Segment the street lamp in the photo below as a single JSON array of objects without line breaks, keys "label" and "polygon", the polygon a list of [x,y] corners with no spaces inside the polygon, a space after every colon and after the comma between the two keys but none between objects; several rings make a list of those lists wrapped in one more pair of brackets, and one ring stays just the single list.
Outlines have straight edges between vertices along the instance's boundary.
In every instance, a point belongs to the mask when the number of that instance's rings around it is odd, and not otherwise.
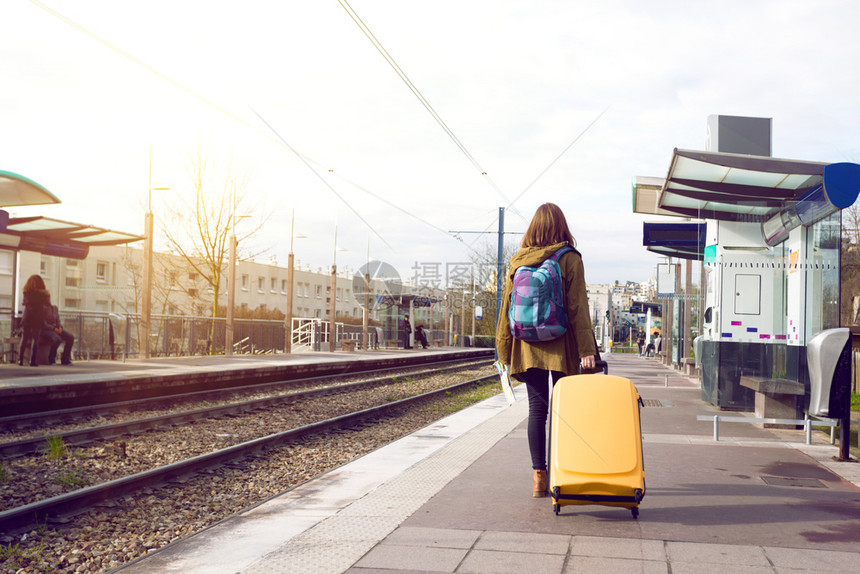
[{"label": "street lamp", "polygon": [[143,284],[141,304],[140,337],[140,353],[142,358],[147,359],[151,358],[150,339],[151,307],[152,277],[153,235],[153,216],[151,204],[152,191],[168,191],[169,187],[152,188],[151,183],[151,153],[150,156],[150,169],[147,210],[145,214],[145,227],[144,256],[142,270],[142,280]]},{"label": "street lamp", "polygon": [[234,331],[235,289],[235,273],[237,261],[237,247],[238,243],[235,234],[236,221],[249,216],[237,216],[233,215],[232,219],[231,232],[229,239],[229,257],[227,287],[227,304],[226,317],[225,340],[225,356],[232,356],[233,352]]},{"label": "street lamp", "polygon": [[294,284],[294,260],[293,243],[295,238],[306,238],[306,235],[295,235],[294,230],[294,219],[295,211],[294,208],[292,212],[291,225],[290,248],[288,259],[288,275],[287,280],[288,284],[286,308],[284,329],[285,343],[285,354],[291,354],[292,330],[293,308]]},{"label": "street lamp", "polygon": [[336,351],[337,338],[336,329],[336,292],[337,274],[336,255],[338,251],[348,251],[345,249],[337,247],[337,224],[335,227],[333,261],[331,275],[330,306],[330,328],[329,347],[331,352]]}]

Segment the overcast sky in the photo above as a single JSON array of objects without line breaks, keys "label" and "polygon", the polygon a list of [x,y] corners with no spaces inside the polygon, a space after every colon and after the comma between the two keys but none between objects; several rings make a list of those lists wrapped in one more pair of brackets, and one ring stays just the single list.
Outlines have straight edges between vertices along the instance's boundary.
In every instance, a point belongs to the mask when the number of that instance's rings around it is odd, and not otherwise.
[{"label": "overcast sky", "polygon": [[285,265],[290,246],[290,215],[295,209],[295,254],[302,264],[326,268],[332,263],[336,225],[339,268],[357,269],[369,258],[391,262],[407,278],[417,264],[452,264],[469,260],[468,243],[495,250],[495,234],[448,236],[450,230],[496,231],[498,208],[519,197],[506,215],[506,230],[522,232],[537,206],[549,200],[563,207],[584,258],[588,283],[649,279],[660,259],[642,248],[642,216],[632,214],[631,182],[636,175],[665,177],[673,148],[704,149],[708,114],[773,117],[773,156],[818,161],[860,161],[860,65],[859,2],[851,0],[607,0],[521,1],[499,0],[351,0],[350,6],[458,141],[458,145],[396,73],[338,0],[224,1],[4,0],[0,6],[0,168],[34,179],[61,199],[61,205],[12,209],[13,215],[42,215],[142,234],[152,149],[152,186],[172,189],[153,192],[153,210],[158,218],[193,184],[188,167],[197,150],[203,150],[217,176],[228,165],[250,176],[246,191],[271,218],[261,233],[241,247]]}]

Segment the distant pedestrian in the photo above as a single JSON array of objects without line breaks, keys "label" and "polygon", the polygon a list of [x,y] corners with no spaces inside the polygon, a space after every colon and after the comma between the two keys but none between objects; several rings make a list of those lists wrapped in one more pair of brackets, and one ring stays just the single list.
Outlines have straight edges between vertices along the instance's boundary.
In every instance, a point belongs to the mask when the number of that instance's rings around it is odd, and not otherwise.
[{"label": "distant pedestrian", "polygon": [[408,315],[405,315],[403,322],[403,343],[404,349],[411,349],[410,339],[411,331],[411,326]]},{"label": "distant pedestrian", "polygon": [[638,337],[637,341],[639,354],[642,357],[644,341],[645,343],[644,333],[640,331]]}]

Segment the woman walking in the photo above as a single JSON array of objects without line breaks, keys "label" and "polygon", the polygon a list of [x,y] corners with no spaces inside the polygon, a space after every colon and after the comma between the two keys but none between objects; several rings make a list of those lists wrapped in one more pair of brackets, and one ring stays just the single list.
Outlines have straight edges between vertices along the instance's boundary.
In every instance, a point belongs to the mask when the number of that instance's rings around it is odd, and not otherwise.
[{"label": "woman walking", "polygon": [[596,349],[589,311],[583,264],[579,252],[571,248],[557,258],[562,280],[564,305],[567,316],[567,328],[560,337],[542,341],[525,341],[513,336],[509,315],[514,273],[521,267],[536,267],[565,247],[575,248],[575,242],[562,211],[556,204],[546,203],[538,208],[523,238],[519,251],[512,257],[505,284],[496,332],[496,344],[499,361],[509,366],[512,377],[526,384],[529,402],[528,437],[534,478],[533,497],[547,497],[547,452],[546,429],[550,391],[549,376],[553,383],[563,376],[579,374],[581,368],[594,369]]}]

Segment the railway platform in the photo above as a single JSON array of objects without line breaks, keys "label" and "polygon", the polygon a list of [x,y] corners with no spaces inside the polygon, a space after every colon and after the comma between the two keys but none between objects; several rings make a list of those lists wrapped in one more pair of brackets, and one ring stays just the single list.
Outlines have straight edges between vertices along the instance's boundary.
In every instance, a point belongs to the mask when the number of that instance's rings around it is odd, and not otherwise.
[{"label": "railway platform", "polygon": [[526,433],[527,402],[524,387],[515,388],[516,402],[510,407],[501,394],[446,418],[385,447],[235,515],[199,533],[115,570],[122,573],[323,573],[378,574],[433,572],[509,573],[538,572],[566,574],[579,572],[720,573],[856,572],[860,564],[860,464],[832,461],[838,450],[823,433],[807,445],[803,431],[761,429],[745,423],[723,423],[720,441],[715,443],[711,425],[695,418],[712,408],[701,401],[697,383],[653,361],[635,356],[609,355],[610,373],[633,379],[646,403],[642,413],[647,489],[638,521],[625,509],[591,506],[566,506],[555,516],[550,498],[533,499]]}]

